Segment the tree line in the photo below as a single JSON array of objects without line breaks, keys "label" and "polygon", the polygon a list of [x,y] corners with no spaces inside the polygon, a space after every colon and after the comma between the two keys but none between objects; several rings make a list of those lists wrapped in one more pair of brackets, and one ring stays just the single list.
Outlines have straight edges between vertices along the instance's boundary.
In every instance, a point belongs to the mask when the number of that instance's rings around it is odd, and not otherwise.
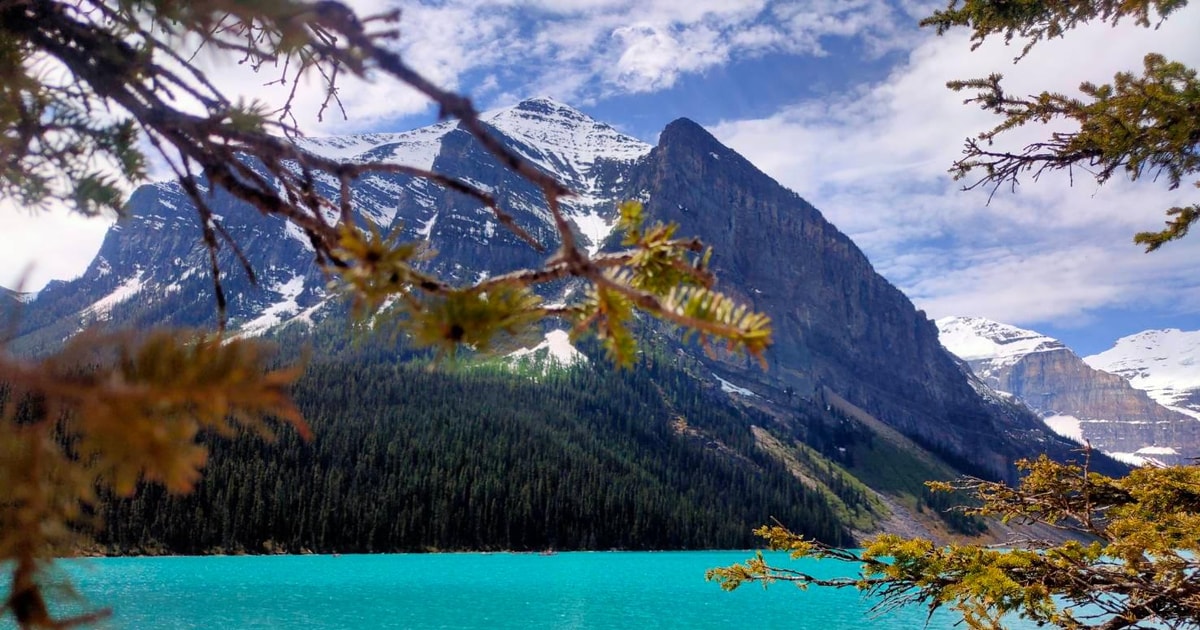
[{"label": "tree line", "polygon": [[[311,424],[315,439],[307,442],[286,431],[272,444],[246,437],[208,439],[212,454],[203,480],[190,495],[176,496],[149,485],[130,498],[109,498],[98,542],[113,552],[379,552],[435,550],[638,549],[744,548],[753,544],[752,525],[776,517],[831,545],[851,543],[843,524],[824,496],[803,487],[784,466],[756,447],[744,414],[716,400],[723,394],[660,362],[645,360],[633,371],[587,365],[523,377],[498,369],[442,369],[359,357],[311,365],[292,393]],[[674,423],[681,418],[705,437],[698,440],[679,433]],[[843,502],[866,502],[859,489],[847,488]]]}]

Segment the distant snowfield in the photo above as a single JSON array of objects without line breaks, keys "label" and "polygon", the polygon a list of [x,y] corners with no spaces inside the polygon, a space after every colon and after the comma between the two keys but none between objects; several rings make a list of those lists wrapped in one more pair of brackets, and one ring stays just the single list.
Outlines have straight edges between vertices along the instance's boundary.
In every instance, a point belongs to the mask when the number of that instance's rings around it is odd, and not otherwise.
[{"label": "distant snowfield", "polygon": [[300,309],[296,299],[304,290],[304,279],[302,275],[296,274],[288,281],[271,287],[271,290],[279,295],[281,299],[262,311],[261,315],[240,327],[240,335],[249,337],[261,335],[284,321],[284,318],[298,314]]},{"label": "distant snowfield", "polygon": [[113,307],[130,299],[143,288],[142,275],[140,272],[125,281],[112,292],[94,303],[83,311],[83,315],[93,315],[99,319],[107,319]]},{"label": "distant snowfield", "polygon": [[[1170,409],[1200,420],[1200,409],[1181,406],[1188,395],[1200,389],[1200,331],[1188,332],[1173,330],[1147,331],[1123,338],[1111,350],[1082,359],[1089,367],[1125,378],[1134,388],[1146,391],[1154,400]],[[977,317],[946,317],[936,321],[942,346],[969,363],[980,377],[986,378],[1015,364],[1024,357],[1035,353],[1069,349],[1059,341],[1036,332]],[[1054,433],[1081,444],[1085,442],[1089,426],[1110,421],[1099,418],[1082,419],[1072,415],[1052,412],[1042,420]],[[1164,456],[1179,456],[1175,447],[1152,444],[1139,447],[1124,445],[1133,452],[1105,451],[1110,456],[1133,465],[1160,465]],[[1146,424],[1135,420],[1124,420],[1123,425]]]},{"label": "distant snowfield", "polygon": [[1083,444],[1084,439],[1080,420],[1076,417],[1067,415],[1054,415],[1043,418],[1044,423],[1053,431],[1057,434],[1072,440],[1080,444]]},{"label": "distant snowfield", "polygon": [[977,317],[945,317],[935,322],[939,330],[939,340],[945,348],[962,359],[969,361],[991,359],[996,367],[1011,365],[1028,354],[1066,348],[1057,340],[1035,332]]},{"label": "distant snowfield", "polygon": [[759,397],[758,395],[750,390],[735,385],[723,379],[715,374],[713,374],[714,378],[718,381],[723,392],[737,394],[746,397]]},{"label": "distant snowfield", "polygon": [[1145,391],[1159,403],[1200,420],[1200,410],[1181,406],[1182,399],[1191,391],[1200,390],[1200,331],[1184,331],[1177,329],[1145,331],[1119,339],[1112,349],[1083,358],[1093,368],[1120,375],[1128,380],[1134,387]]},{"label": "distant snowfield", "polygon": [[564,367],[568,367],[580,363],[585,363],[589,360],[570,343],[569,334],[562,330],[554,330],[547,333],[542,342],[531,348],[523,348],[508,354],[509,358],[518,359],[535,355],[543,350],[547,351],[547,357],[552,361]]}]

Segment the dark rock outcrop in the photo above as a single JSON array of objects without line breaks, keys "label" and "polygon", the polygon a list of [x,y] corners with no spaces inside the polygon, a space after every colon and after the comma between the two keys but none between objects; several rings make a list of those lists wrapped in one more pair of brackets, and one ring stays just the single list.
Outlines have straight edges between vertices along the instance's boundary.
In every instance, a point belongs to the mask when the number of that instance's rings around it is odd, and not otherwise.
[{"label": "dark rock outcrop", "polygon": [[651,216],[680,223],[684,233],[697,235],[716,250],[711,263],[719,278],[719,286],[773,317],[776,342],[767,354],[770,367],[765,373],[741,357],[726,357],[713,367],[753,390],[755,382],[768,390],[810,392],[826,387],[924,445],[953,460],[969,461],[986,474],[1005,474],[1015,458],[1044,450],[1063,456],[1072,446],[1048,432],[1034,415],[1003,401],[985,399],[972,387],[962,366],[939,344],[937,327],[892,284],[879,275],[856,245],[797,194],[784,188],[696,124],[683,118],[667,126],[655,148],[634,172],[633,189],[646,195]]}]

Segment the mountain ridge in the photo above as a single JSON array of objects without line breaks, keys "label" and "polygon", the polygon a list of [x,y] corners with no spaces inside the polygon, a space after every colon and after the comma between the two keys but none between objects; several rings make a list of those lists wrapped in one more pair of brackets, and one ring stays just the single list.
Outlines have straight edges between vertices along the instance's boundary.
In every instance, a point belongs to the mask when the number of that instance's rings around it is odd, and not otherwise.
[{"label": "mountain ridge", "polygon": [[1111,349],[1083,358],[1090,366],[1125,377],[1133,386],[1148,392],[1160,404],[1200,420],[1200,331],[1186,331],[1173,328],[1161,330],[1147,330],[1120,338]]},{"label": "mountain ridge", "polygon": [[[1040,415],[1053,430],[1080,443],[1087,441],[1108,454],[1131,463],[1185,463],[1200,455],[1200,422],[1164,405],[1122,376],[1098,369],[1092,361],[1081,358],[1059,341],[1036,332],[978,317],[948,317],[937,320],[943,345],[963,359],[988,386],[1018,398]],[[1133,371],[1130,354],[1125,352],[1126,366]]]},{"label": "mountain ridge", "polygon": [[[745,431],[779,430],[773,439],[799,449],[792,455],[803,460],[804,439],[820,440],[822,457],[840,458],[858,449],[867,457],[893,457],[868,445],[874,422],[895,431],[933,462],[920,470],[959,472],[994,478],[1015,478],[1014,459],[1048,453],[1060,459],[1072,456],[1073,443],[1054,434],[1031,412],[980,387],[968,370],[939,344],[935,325],[875,269],[855,243],[798,194],[785,188],[691,120],[679,119],[666,126],[653,148],[556,101],[536,99],[481,116],[500,142],[581,193],[564,199],[563,207],[591,251],[614,244],[610,234],[620,200],[642,200],[649,219],[677,222],[683,236],[696,236],[715,249],[711,261],[720,288],[774,320],[775,344],[766,352],[767,372],[749,358],[713,349],[712,357],[683,342],[681,331],[644,320],[637,333],[661,355],[676,363],[725,404],[744,409]],[[14,344],[27,353],[46,352],[89,325],[213,327],[215,304],[198,220],[177,185],[159,184],[139,188],[129,201],[130,220],[113,228],[83,277],[47,287],[30,306]],[[206,191],[213,213],[241,248],[258,279],[253,284],[230,247],[217,252],[232,333],[283,337],[291,349],[314,331],[345,330],[347,313],[313,260],[306,237],[284,221],[249,210],[220,190]],[[489,274],[542,264],[544,257],[498,224],[493,212],[474,199],[404,174],[376,173],[354,182],[356,223],[424,242],[438,253],[428,268],[455,283],[473,283]],[[424,130],[341,139],[309,139],[310,146],[350,157],[401,159],[406,150],[436,171],[490,191],[523,228],[554,251],[558,235],[537,187],[502,166],[457,124],[440,123]],[[543,297],[554,302],[569,297],[579,284],[564,282],[546,287]],[[317,179],[321,194],[337,199],[334,182]],[[346,343],[321,339],[334,360]],[[673,439],[694,439],[686,428]],[[1097,467],[1116,465],[1099,457]]]}]

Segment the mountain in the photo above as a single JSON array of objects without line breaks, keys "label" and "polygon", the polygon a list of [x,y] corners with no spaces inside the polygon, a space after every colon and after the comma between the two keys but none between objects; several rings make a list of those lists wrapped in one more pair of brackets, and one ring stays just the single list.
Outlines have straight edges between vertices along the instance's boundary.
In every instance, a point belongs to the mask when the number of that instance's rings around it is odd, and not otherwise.
[{"label": "mountain", "polygon": [[[1161,404],[1112,370],[1102,371],[1103,360],[1083,359],[1057,340],[1035,332],[977,317],[949,317],[937,320],[942,345],[968,363],[974,373],[992,388],[1016,397],[1038,413],[1054,431],[1080,442],[1086,440],[1101,451],[1127,462],[1185,463],[1200,455],[1200,421]],[[1125,365],[1134,370],[1133,353],[1125,352]],[[1120,361],[1114,353],[1107,358],[1114,362]],[[1141,357],[1162,355],[1142,352]],[[1159,374],[1169,372],[1160,367]]]},{"label": "mountain", "polygon": [[859,248],[800,196],[780,185],[694,123],[683,118],[666,126],[657,145],[633,170],[626,196],[644,199],[652,217],[678,222],[685,233],[696,234],[715,249],[711,264],[720,279],[720,287],[771,316],[776,330],[766,372],[742,357],[724,355],[702,359],[718,376],[768,399],[778,400],[783,392],[794,391],[805,397],[827,391],[853,408],[869,414],[944,457],[971,465],[979,474],[1008,476],[1015,458],[1044,450],[1064,456],[1071,447],[1048,432],[1037,418],[1007,401],[980,396],[957,360],[940,346],[936,326],[895,287],[877,273]]},{"label": "mountain", "polygon": [[637,370],[558,369],[532,380],[493,370],[431,371],[425,366],[348,357],[311,366],[292,391],[315,433],[310,443],[287,431],[272,445],[256,439],[211,440],[214,451],[199,487],[188,496],[175,496],[153,487],[129,499],[110,501],[108,524],[96,540],[110,552],[385,552],[447,550],[649,549],[744,548],[757,544],[751,530],[775,517],[818,539],[845,544],[851,542],[839,513],[857,510],[868,514],[872,502],[839,471],[820,471],[830,485],[842,484],[840,494],[798,483],[786,466],[757,447],[739,411],[719,403],[719,391],[704,392],[697,382],[662,362],[640,364]]},{"label": "mountain", "polygon": [[[201,227],[183,191],[173,182],[139,187],[126,205],[129,219],[115,226],[106,237],[95,259],[79,279],[47,286],[38,297],[36,312],[24,319],[22,348],[34,352],[52,348],[87,325],[109,321],[210,327],[217,321],[207,253],[200,238]],[[485,123],[509,146],[578,191],[562,204],[591,250],[598,249],[611,230],[616,202],[626,198],[624,183],[635,161],[652,147],[548,99],[535,99],[482,116]],[[432,266],[451,280],[472,281],[483,275],[538,264],[543,257],[497,224],[491,212],[473,200],[418,178],[392,174],[367,176],[355,182],[356,220],[410,240],[425,239],[439,255]],[[221,190],[213,190],[209,202],[219,222],[233,236],[258,278],[252,283],[228,245],[218,257],[227,300],[230,327],[255,336],[294,323],[310,323],[329,314],[327,279],[312,263],[312,248],[301,231],[285,221],[249,210]],[[301,140],[301,146],[312,152],[349,161],[382,161],[431,168],[493,191],[501,204],[537,239],[550,242],[555,231],[538,189],[501,166],[456,124],[448,122],[408,132]],[[329,178],[317,181],[322,193],[336,198],[337,183]]]},{"label": "mountain", "polygon": [[1200,331],[1182,331],[1178,329],[1149,330],[1119,339],[1111,349],[1083,359],[1092,367],[1123,376],[1135,387],[1145,391],[1162,405],[1200,420]]},{"label": "mountain", "polygon": [[[684,344],[680,331],[648,321],[641,331],[649,362],[669,361],[694,382],[654,409],[612,409],[615,422],[649,422],[676,427],[672,438],[654,438],[662,458],[681,443],[697,444],[753,467],[753,458],[671,410],[698,396],[734,411],[747,443],[784,463],[800,482],[834,506],[843,524],[864,531],[882,526],[884,515],[929,508],[921,481],[963,473],[1013,479],[1013,460],[1043,453],[1070,458],[1074,444],[1048,430],[1036,415],[987,389],[939,343],[937,327],[875,269],[857,246],[800,196],[780,185],[693,122],[682,118],[666,126],[653,147],[552,99],[534,99],[480,116],[498,140],[577,191],[563,205],[581,240],[593,251],[609,246],[619,200],[642,200],[651,219],[679,222],[681,235],[695,235],[715,248],[711,262],[721,288],[766,313],[774,320],[775,344],[766,352],[767,370],[747,358]],[[48,285],[28,307],[13,346],[29,354],[49,351],[90,324],[212,326],[216,316],[212,283],[195,213],[175,183],[139,187],[128,204],[130,218],[111,229],[94,261],[79,279]],[[279,218],[265,217],[214,189],[209,205],[258,276],[254,284],[227,245],[217,255],[232,330],[238,334],[275,336],[290,350],[306,342],[315,345],[313,371],[343,359],[346,309],[332,294],[303,234]],[[355,182],[357,222],[426,242],[439,254],[429,263],[446,277],[464,282],[541,262],[541,257],[502,227],[477,201],[421,180],[397,174],[375,174]],[[503,167],[453,121],[407,132],[301,140],[306,150],[350,161],[380,160],[429,168],[491,191],[521,226],[553,249],[556,233],[538,190]],[[550,332],[540,353],[568,357],[561,333]],[[361,400],[382,386],[354,379],[344,385],[364,390],[348,399]],[[547,299],[562,299],[578,285],[565,283],[549,287]],[[632,388],[659,392],[645,369]],[[323,193],[336,198],[336,182],[318,180]],[[585,465],[571,448],[563,465]],[[1106,471],[1119,468],[1103,456],[1095,464]],[[374,362],[396,362],[376,347]],[[602,369],[603,361],[589,361],[578,369]],[[688,476],[694,472],[670,470],[653,474]],[[595,440],[575,430],[575,439]]]}]

